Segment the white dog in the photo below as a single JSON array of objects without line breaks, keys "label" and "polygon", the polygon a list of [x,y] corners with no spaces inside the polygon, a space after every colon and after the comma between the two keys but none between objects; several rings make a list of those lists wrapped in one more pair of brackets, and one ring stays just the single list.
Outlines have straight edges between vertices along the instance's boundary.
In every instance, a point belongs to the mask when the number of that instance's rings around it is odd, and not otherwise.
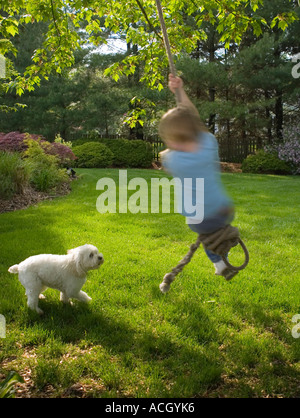
[{"label": "white dog", "polygon": [[104,261],[103,256],[95,246],[87,244],[68,251],[67,255],[61,255],[43,254],[30,257],[19,264],[11,266],[8,270],[10,273],[19,274],[19,279],[26,291],[28,307],[34,310],[39,314],[43,314],[43,312],[38,306],[39,297],[45,298],[40,294],[49,287],[60,291],[60,300],[65,303],[69,303],[69,299],[73,298],[83,302],[88,302],[92,300],[85,292],[80,291],[86,280],[86,275],[89,270],[97,269]]}]

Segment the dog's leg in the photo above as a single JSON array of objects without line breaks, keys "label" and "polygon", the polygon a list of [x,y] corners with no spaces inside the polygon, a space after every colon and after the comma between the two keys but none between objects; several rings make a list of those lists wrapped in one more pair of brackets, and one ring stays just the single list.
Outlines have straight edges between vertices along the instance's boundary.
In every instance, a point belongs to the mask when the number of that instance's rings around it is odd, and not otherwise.
[{"label": "dog's leg", "polygon": [[44,287],[37,275],[32,274],[25,271],[26,272],[23,272],[19,273],[19,279],[21,283],[24,287],[25,289],[25,293],[27,297],[27,305],[30,309],[35,310],[39,315],[43,314],[43,311],[38,307],[39,297],[39,296],[41,292]]},{"label": "dog's leg", "polygon": [[40,301],[41,300],[44,299],[46,299],[46,296],[42,294],[47,288],[45,285],[41,290],[41,292],[39,296]]},{"label": "dog's leg", "polygon": [[70,303],[70,299],[69,298],[64,292],[60,292],[60,301],[64,303],[65,304],[66,304]]},{"label": "dog's leg", "polygon": [[88,303],[89,302],[93,299],[89,297],[85,292],[81,291],[78,291],[80,292],[76,295],[72,296],[74,298],[82,302]]},{"label": "dog's leg", "polygon": [[43,313],[43,312],[38,306],[40,290],[34,289],[26,289],[27,300],[27,304],[30,309],[34,310],[40,315],[44,314]]}]

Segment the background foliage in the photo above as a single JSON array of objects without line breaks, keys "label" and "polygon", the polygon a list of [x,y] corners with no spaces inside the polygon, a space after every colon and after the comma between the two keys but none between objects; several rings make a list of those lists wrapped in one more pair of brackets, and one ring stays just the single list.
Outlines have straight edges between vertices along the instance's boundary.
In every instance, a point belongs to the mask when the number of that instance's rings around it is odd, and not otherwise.
[{"label": "background foliage", "polygon": [[[16,130],[41,134],[52,141],[57,133],[67,140],[80,138],[93,132],[101,136],[120,135],[130,138],[143,139],[157,134],[157,122],[162,113],[174,104],[173,99],[165,89],[168,70],[154,0],[149,0],[124,2],[118,1],[68,0],[36,1],[13,0],[1,3],[0,52],[7,57],[7,78],[2,81],[0,91],[1,109],[9,113],[0,120],[0,130],[7,132]],[[205,1],[170,0],[162,2],[172,48],[178,67],[185,81],[187,89],[211,130],[224,142],[237,138],[245,142],[251,138],[270,143],[275,139],[282,140],[283,125],[296,124],[299,109],[299,82],[291,76],[293,64],[291,57],[299,52],[299,6],[297,1],[283,0],[241,0],[237,1],[225,0]],[[124,46],[120,53],[104,55],[99,47],[113,39],[122,40]]]}]

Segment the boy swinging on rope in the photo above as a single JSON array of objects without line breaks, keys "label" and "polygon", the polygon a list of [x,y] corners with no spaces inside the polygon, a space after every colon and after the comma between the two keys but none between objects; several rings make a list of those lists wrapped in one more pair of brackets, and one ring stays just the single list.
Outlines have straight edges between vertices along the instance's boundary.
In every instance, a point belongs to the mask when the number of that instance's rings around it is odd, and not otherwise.
[{"label": "boy swinging on rope", "polygon": [[[234,210],[233,203],[227,195],[221,183],[218,149],[218,143],[216,139],[203,124],[197,110],[184,91],[182,79],[169,74],[169,87],[173,94],[179,91],[181,100],[179,106],[168,111],[162,118],[159,127],[159,133],[168,149],[161,153],[162,163],[167,172],[180,179],[183,189],[184,179],[192,179],[192,195],[196,195],[196,178],[204,178],[204,219],[200,220],[190,218],[183,205],[181,212],[186,218],[190,229],[198,234],[210,234],[231,223],[234,218]],[[239,272],[228,267],[220,256],[206,249],[206,254],[215,266],[215,274],[222,276],[228,281]],[[179,196],[184,196],[184,190],[180,190]]]}]

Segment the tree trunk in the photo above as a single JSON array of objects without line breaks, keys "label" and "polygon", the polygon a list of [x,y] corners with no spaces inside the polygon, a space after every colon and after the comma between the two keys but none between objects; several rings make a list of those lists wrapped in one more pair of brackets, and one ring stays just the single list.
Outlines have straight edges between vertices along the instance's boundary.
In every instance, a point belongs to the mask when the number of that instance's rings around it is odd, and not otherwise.
[{"label": "tree trunk", "polygon": [[[210,36],[209,45],[209,61],[210,63],[215,62],[215,30],[213,26],[212,29]],[[209,115],[209,128],[214,135],[215,132],[215,121],[216,115],[217,114],[213,113]],[[209,101],[211,102],[215,102],[215,88],[212,84],[209,87]]]},{"label": "tree trunk", "polygon": [[282,91],[283,90],[279,89],[277,91],[276,89],[276,94],[275,113],[275,124],[276,136],[278,140],[282,140],[283,138],[283,133],[282,135],[283,127],[283,108]]},{"label": "tree trunk", "polygon": [[[215,122],[216,114],[214,113],[209,115],[209,128],[214,135],[215,132]],[[215,102],[215,88],[211,87],[209,90],[209,101],[211,102]]]},{"label": "tree trunk", "polygon": [[[283,136],[282,134],[283,126],[283,102],[282,98],[283,92],[281,88],[277,88],[275,91],[276,93],[275,114],[275,131],[277,140],[282,140]],[[275,41],[274,56],[275,66],[278,68],[280,64],[281,52],[280,44],[279,39],[279,34],[278,29],[275,33]]]},{"label": "tree trunk", "polygon": [[[266,110],[267,128],[267,133],[268,143],[271,143],[272,141],[272,122],[270,109],[268,104],[265,109]],[[265,99],[268,100],[270,99],[270,95],[268,91],[266,89],[265,92]]]}]

